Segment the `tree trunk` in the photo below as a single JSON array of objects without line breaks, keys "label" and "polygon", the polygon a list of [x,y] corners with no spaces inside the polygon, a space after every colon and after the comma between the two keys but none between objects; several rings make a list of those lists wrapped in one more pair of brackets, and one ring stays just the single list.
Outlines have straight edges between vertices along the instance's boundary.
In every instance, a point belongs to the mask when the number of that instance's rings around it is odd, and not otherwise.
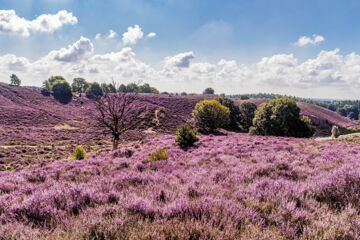
[{"label": "tree trunk", "polygon": [[119,136],[114,136],[113,139],[113,150],[116,150],[118,148],[119,140]]}]

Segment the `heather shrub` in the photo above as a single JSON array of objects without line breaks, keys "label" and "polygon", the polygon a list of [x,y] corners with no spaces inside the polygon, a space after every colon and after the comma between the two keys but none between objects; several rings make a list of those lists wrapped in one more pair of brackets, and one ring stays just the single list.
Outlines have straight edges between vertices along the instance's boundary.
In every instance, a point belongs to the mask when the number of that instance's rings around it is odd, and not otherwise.
[{"label": "heather shrub", "polygon": [[165,146],[164,148],[161,148],[156,151],[151,153],[150,155],[147,159],[147,161],[151,162],[163,160],[167,160],[168,158],[168,150]]},{"label": "heather shrub", "polygon": [[200,139],[196,136],[197,132],[197,131],[192,128],[191,126],[187,125],[182,125],[177,131],[175,140],[177,144],[184,148],[187,147],[193,146],[195,142],[199,140]]},{"label": "heather shrub", "polygon": [[218,128],[224,127],[230,123],[230,112],[229,108],[222,105],[216,100],[204,100],[198,103],[197,103],[193,112],[196,127],[202,132],[209,133],[214,132]]},{"label": "heather shrub", "polygon": [[332,133],[331,137],[334,138],[338,138],[340,135],[340,131],[338,127],[339,126],[333,125],[331,131],[331,135]]},{"label": "heather shrub", "polygon": [[86,158],[86,154],[87,154],[85,149],[81,146],[79,145],[78,147],[77,145],[73,152],[73,155],[76,160],[82,160]]},{"label": "heather shrub", "polygon": [[271,135],[276,136],[299,137],[310,137],[314,134],[315,130],[311,123],[311,120],[307,117],[300,115],[300,109],[297,105],[295,101],[287,97],[283,97],[272,100],[267,103],[262,103],[259,108],[255,112],[255,116],[253,120],[253,127],[250,128],[250,135],[262,135],[266,136]]},{"label": "heather shrub", "polygon": [[242,127],[243,130],[248,131],[252,125],[252,122],[254,118],[256,109],[257,109],[257,105],[253,102],[249,101],[245,101],[241,103],[239,108],[240,116],[240,123]]},{"label": "heather shrub", "polygon": [[68,82],[64,80],[58,80],[53,84],[52,89],[54,97],[54,98],[63,103],[67,103],[71,100],[72,96],[72,91],[70,86]]},{"label": "heather shrub", "polygon": [[240,108],[234,102],[234,101],[229,98],[225,97],[215,99],[218,101],[224,106],[229,108],[230,112],[229,118],[230,116],[230,122],[229,127],[235,129],[236,129],[239,127],[240,113]]}]

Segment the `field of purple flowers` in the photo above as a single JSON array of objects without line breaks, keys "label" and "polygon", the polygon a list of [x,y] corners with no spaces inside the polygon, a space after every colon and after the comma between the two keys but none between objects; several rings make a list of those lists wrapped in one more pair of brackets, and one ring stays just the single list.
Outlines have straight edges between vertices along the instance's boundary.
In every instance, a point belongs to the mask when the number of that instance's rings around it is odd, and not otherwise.
[{"label": "field of purple flowers", "polygon": [[[152,135],[142,140],[130,142],[115,152],[92,153],[84,160],[67,160],[57,161],[44,165],[32,166],[11,173],[6,171],[0,173],[0,235],[2,239],[360,239],[360,162],[360,150],[359,139],[355,137],[341,140],[319,141],[308,139],[250,136],[243,134],[230,133],[226,136],[200,136],[200,141],[191,149],[184,151],[174,144],[174,135]],[[168,160],[147,161],[150,153],[161,147],[168,148]]]}]

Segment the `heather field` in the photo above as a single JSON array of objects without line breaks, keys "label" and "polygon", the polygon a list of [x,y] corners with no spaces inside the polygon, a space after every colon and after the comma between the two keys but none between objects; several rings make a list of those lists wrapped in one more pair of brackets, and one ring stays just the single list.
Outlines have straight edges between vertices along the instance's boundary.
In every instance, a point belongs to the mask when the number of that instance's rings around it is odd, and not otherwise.
[{"label": "heather field", "polygon": [[[328,138],[295,138],[250,136],[246,133],[221,130],[218,134],[198,135],[199,141],[185,151],[175,143],[175,129],[189,119],[196,103],[201,100],[214,98],[209,95],[179,96],[140,94],[137,105],[145,107],[144,119],[137,131],[129,131],[121,142],[118,150],[112,151],[110,137],[104,135],[94,124],[91,114],[94,110],[92,101],[83,96],[75,95],[69,104],[61,104],[50,96],[43,96],[40,91],[0,84],[0,239],[325,239],[360,239],[360,137],[355,134],[334,139]],[[333,123],[343,128],[356,125],[356,123],[329,110],[306,103],[298,103],[303,114],[309,116],[317,128],[317,136],[328,134]],[[84,160],[75,160],[71,152],[79,144],[84,146],[88,154]],[[148,156],[159,149],[167,149],[168,159],[155,161]],[[262,99],[253,99],[257,105],[268,100]]]}]

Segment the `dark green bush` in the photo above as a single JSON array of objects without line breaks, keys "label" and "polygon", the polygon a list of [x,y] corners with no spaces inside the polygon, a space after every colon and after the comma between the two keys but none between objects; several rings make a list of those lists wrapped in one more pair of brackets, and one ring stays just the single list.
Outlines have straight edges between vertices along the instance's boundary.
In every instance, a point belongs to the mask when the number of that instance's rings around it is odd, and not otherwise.
[{"label": "dark green bush", "polygon": [[52,89],[54,97],[54,98],[63,103],[68,103],[72,98],[72,91],[70,86],[68,82],[64,80],[58,80],[53,84]]},{"label": "dark green bush", "polygon": [[314,134],[315,130],[311,123],[311,120],[307,117],[300,115],[300,109],[297,105],[295,101],[287,97],[283,97],[272,100],[267,103],[262,103],[259,108],[255,112],[255,116],[253,120],[253,127],[250,128],[250,134],[261,135],[285,136],[290,137],[310,137]]},{"label": "dark green bush", "polygon": [[100,83],[95,82],[90,85],[90,86],[86,91],[86,96],[89,97],[98,97],[103,96],[103,90],[99,84]]},{"label": "dark green bush", "polygon": [[177,144],[184,148],[189,147],[195,145],[193,144],[199,140],[200,139],[196,136],[197,132],[197,131],[192,128],[191,126],[187,125],[182,125],[177,131],[175,140]]},{"label": "dark green bush", "polygon": [[223,97],[215,99],[223,105],[223,106],[228,107],[230,111],[230,116],[229,114],[230,120],[230,124],[227,126],[230,128],[235,129],[239,128],[240,112],[239,106],[237,106],[234,102],[234,101],[229,98],[225,97]]},{"label": "dark green bush", "polygon": [[250,101],[245,101],[241,103],[239,108],[240,114],[240,125],[241,125],[243,130],[248,131],[252,125],[252,122],[254,118],[256,109],[257,109],[257,105],[254,103]]}]

